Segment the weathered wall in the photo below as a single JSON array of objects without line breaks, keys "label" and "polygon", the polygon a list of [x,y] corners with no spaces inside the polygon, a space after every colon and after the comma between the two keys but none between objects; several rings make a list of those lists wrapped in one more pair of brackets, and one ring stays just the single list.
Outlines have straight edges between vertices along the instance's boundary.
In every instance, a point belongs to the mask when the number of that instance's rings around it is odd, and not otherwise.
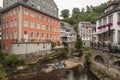
[{"label": "weathered wall", "polygon": [[83,40],[83,47],[90,47],[90,40]]},{"label": "weathered wall", "polygon": [[24,54],[33,53],[41,51],[51,50],[51,43],[19,43],[15,44],[12,44],[12,52],[10,53],[19,54]]},{"label": "weathered wall", "polygon": [[[116,53],[117,54],[111,53],[107,50],[99,49],[93,49],[90,57],[91,65],[91,71],[95,74],[102,80],[119,80],[120,78],[120,66],[119,65],[115,65],[113,64],[117,61],[120,61],[120,56],[118,52],[118,54]],[[99,56],[104,60],[99,62],[100,58],[97,62],[95,58],[97,56]]]},{"label": "weathered wall", "polygon": [[75,48],[75,42],[72,42],[68,43],[68,47],[71,51],[71,49],[74,50]]}]

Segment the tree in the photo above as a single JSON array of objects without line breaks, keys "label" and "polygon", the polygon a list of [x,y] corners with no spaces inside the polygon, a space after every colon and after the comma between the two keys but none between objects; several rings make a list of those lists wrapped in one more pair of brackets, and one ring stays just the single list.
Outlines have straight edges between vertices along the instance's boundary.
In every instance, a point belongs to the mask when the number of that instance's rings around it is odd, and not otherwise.
[{"label": "tree", "polygon": [[86,9],[82,8],[82,12],[85,12],[85,10]]},{"label": "tree", "polygon": [[72,12],[72,16],[74,14],[79,14],[80,13],[80,9],[78,8],[73,8]]},{"label": "tree", "polygon": [[68,18],[70,15],[70,11],[67,9],[65,9],[61,11],[61,17],[66,18]]},{"label": "tree", "polygon": [[76,49],[79,50],[82,48],[82,41],[81,37],[77,34],[77,40],[75,46]]}]

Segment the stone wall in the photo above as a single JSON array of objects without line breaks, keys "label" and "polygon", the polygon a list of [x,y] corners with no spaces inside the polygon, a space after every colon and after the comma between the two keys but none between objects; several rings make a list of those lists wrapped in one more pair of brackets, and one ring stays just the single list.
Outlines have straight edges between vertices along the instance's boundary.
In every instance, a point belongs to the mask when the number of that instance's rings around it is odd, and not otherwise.
[{"label": "stone wall", "polygon": [[[93,49],[90,57],[91,65],[91,71],[95,74],[102,80],[119,80],[120,78],[120,67],[119,65],[117,66],[113,64],[117,61],[120,61],[120,55],[116,53],[117,54],[110,53],[109,50],[97,49]],[[97,59],[102,61],[98,62],[100,61],[96,61],[96,56],[102,57],[101,58]],[[102,58],[103,60],[100,59]]]}]

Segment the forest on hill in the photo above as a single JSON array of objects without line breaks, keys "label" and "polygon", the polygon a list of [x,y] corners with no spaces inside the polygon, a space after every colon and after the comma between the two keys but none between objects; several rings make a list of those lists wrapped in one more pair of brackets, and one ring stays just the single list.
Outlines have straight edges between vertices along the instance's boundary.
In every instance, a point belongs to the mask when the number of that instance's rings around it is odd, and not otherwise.
[{"label": "forest on hill", "polygon": [[71,15],[70,12],[68,9],[65,9],[61,11],[61,15],[60,16],[64,18],[60,20],[66,22],[67,22],[73,26],[75,30],[77,30],[78,24],[80,21],[89,21],[94,24],[95,24],[98,17],[104,12],[104,8],[106,7],[106,3],[103,3],[97,6],[92,7],[94,6],[86,6],[86,12],[84,8],[81,9],[81,10],[78,8],[73,8],[72,13]]}]

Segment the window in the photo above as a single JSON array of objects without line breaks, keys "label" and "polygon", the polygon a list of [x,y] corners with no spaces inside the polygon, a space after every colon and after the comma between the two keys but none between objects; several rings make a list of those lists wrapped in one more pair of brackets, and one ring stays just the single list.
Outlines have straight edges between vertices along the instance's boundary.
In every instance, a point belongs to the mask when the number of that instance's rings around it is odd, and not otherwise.
[{"label": "window", "polygon": [[50,31],[52,31],[52,26],[50,26]]},{"label": "window", "polygon": [[34,34],[35,33],[31,32],[31,39],[34,39]]},{"label": "window", "polygon": [[112,23],[113,21],[113,16],[111,14],[108,18],[109,23]]},{"label": "window", "polygon": [[48,25],[46,26],[47,30],[49,30],[49,26]]},{"label": "window", "polygon": [[102,20],[99,20],[99,26],[102,25]]},{"label": "window", "polygon": [[5,27],[5,23],[3,23],[3,29],[5,29],[6,25]]},{"label": "window", "polygon": [[42,33],[42,39],[44,39],[44,33]]},{"label": "window", "polygon": [[49,34],[47,34],[47,39],[49,39]]},{"label": "window", "polygon": [[3,35],[3,39],[7,38],[6,37],[4,32]]},{"label": "window", "polygon": [[24,35],[27,35],[27,31],[24,31]]},{"label": "window", "polygon": [[17,24],[17,19],[15,19],[14,21],[14,25],[16,28]]},{"label": "window", "polygon": [[107,20],[106,16],[103,20],[103,23],[104,25],[107,24]]},{"label": "window", "polygon": [[8,28],[8,22],[6,22],[6,28]]},{"label": "window", "polygon": [[17,13],[17,9],[15,9],[14,12],[15,15]]},{"label": "window", "polygon": [[44,20],[44,16],[42,16],[42,20]]},{"label": "window", "polygon": [[43,23],[42,28],[42,30],[45,30],[45,25]]},{"label": "window", "polygon": [[31,11],[31,17],[34,17],[34,13],[35,12]]},{"label": "window", "polygon": [[27,15],[28,15],[28,9],[25,8],[24,10],[24,14]]},{"label": "window", "polygon": [[40,29],[40,23],[37,23],[36,26],[37,29]]},{"label": "window", "polygon": [[14,39],[17,39],[17,32],[15,30],[14,35]]},{"label": "window", "polygon": [[8,39],[8,31],[6,34],[6,39]]},{"label": "window", "polygon": [[24,21],[24,27],[28,27],[28,20],[26,18]]},{"label": "window", "polygon": [[118,21],[120,21],[120,13],[118,13]]},{"label": "window", "polygon": [[33,28],[34,28],[34,21],[31,21],[30,23],[30,27]]},{"label": "window", "polygon": [[40,14],[37,14],[36,18],[39,19],[40,19]]},{"label": "window", "polygon": [[38,4],[37,8],[40,9],[40,6]]},{"label": "window", "polygon": [[37,39],[40,39],[40,33],[37,33]]},{"label": "window", "polygon": [[11,20],[10,23],[10,27],[13,27],[13,20]]}]

